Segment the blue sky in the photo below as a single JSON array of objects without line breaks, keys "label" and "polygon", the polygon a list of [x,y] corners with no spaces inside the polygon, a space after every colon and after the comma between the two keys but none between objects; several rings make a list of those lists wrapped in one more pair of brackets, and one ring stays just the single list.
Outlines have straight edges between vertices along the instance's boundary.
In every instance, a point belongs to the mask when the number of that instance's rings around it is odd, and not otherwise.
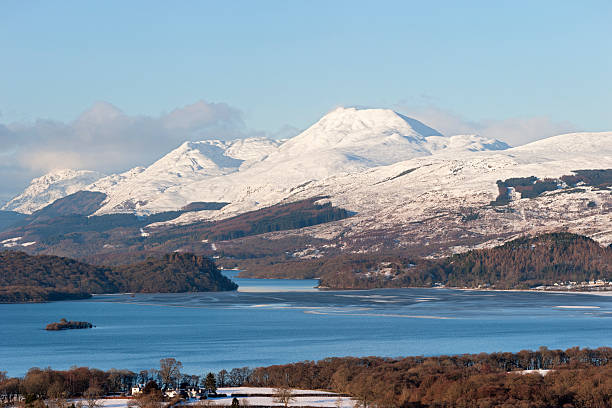
[{"label": "blue sky", "polygon": [[[515,128],[505,140],[523,143],[519,133],[532,128],[542,137],[563,130],[612,130],[612,2],[606,1],[239,1],[3,1],[0,5],[0,124],[33,123],[41,117],[68,124],[98,101],[108,102],[130,116],[143,115],[155,118],[199,101],[222,104],[238,111],[242,127],[271,134],[288,125],[302,130],[337,105],[389,107],[415,116],[444,131],[483,130],[500,123]],[[12,167],[15,173],[26,166],[33,175],[48,169],[19,163]],[[6,155],[26,148],[17,142]],[[18,135],[23,141],[36,131],[29,130]]]},{"label": "blue sky", "polygon": [[472,120],[542,115],[558,120],[567,120],[584,129],[612,129],[612,1],[484,1],[480,2],[430,1],[367,2],[353,1],[183,1],[177,2],[127,1],[8,1],[1,3],[0,47],[2,51],[0,107],[3,122],[45,117],[69,121],[97,100],[109,101],[130,114],[158,114],[201,99],[227,103],[244,111],[247,122],[254,128],[272,130],[288,123],[302,128],[336,105],[396,106],[401,105],[432,105],[455,112]]}]

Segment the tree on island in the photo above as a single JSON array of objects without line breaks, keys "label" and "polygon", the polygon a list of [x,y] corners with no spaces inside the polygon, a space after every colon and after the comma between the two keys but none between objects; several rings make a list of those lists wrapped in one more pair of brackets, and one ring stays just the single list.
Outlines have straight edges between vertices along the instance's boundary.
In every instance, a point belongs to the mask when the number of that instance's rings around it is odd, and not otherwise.
[{"label": "tree on island", "polygon": [[286,408],[288,408],[290,403],[296,400],[294,395],[292,389],[286,386],[282,386],[274,389],[274,397],[273,395],[274,402],[281,403]]},{"label": "tree on island", "polygon": [[204,389],[210,394],[216,394],[217,386],[215,377],[213,373],[208,373],[205,379]]},{"label": "tree on island", "polygon": [[181,378],[180,370],[182,369],[182,363],[174,358],[165,358],[160,360],[160,367],[159,374],[163,383],[164,387],[176,386],[178,382]]}]

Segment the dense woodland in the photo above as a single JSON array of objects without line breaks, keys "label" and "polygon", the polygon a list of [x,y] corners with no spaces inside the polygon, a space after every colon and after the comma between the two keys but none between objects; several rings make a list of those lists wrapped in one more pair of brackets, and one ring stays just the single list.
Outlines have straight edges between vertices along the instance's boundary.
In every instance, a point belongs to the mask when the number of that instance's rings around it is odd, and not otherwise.
[{"label": "dense woodland", "polygon": [[[106,371],[85,367],[74,367],[68,370],[54,370],[50,368],[31,368],[23,378],[6,376],[6,373],[0,370],[0,406],[18,400],[19,396],[25,397],[25,404],[19,404],[37,408],[45,408],[45,405],[36,404],[45,400],[50,408],[59,408],[53,400],[64,399],[64,408],[69,406],[65,400],[69,398],[80,397],[92,397],[96,399],[109,395],[129,394],[132,386],[139,384],[145,384],[144,393],[178,387],[183,389],[191,387],[213,388],[231,386],[240,386],[246,383],[253,370],[247,367],[234,368],[228,371],[224,369],[215,374],[211,373],[188,374],[182,371],[182,363],[174,358],[165,358],[160,360],[159,368],[144,369],[138,372],[122,369],[113,369]],[[159,404],[154,404],[156,408],[160,408]],[[161,401],[161,394],[156,393]]]},{"label": "dense woodland", "polygon": [[94,293],[147,292],[178,292],[235,290],[238,286],[221,274],[211,259],[190,254],[175,253],[125,266],[101,267],[86,264],[72,259],[45,255],[32,256],[22,252],[2,251],[0,255],[0,302],[33,302],[85,298]]},{"label": "dense woodland", "polygon": [[565,175],[557,179],[553,179],[549,178],[541,180],[534,176],[528,177],[520,177],[497,181],[499,193],[497,199],[490,204],[496,206],[507,205],[511,200],[510,196],[511,188],[521,194],[521,198],[534,198],[546,192],[562,189],[569,191],[568,189],[575,190],[577,186],[590,186],[599,189],[609,189],[612,185],[612,169],[599,169],[595,170],[576,170],[573,175]]},{"label": "dense woodland", "polygon": [[292,260],[270,264],[253,262],[247,265],[248,271],[242,276],[312,278],[321,278],[321,286],[332,288],[418,287],[429,287],[437,285],[456,287],[488,287],[500,289],[523,289],[546,284],[551,285],[557,282],[573,281],[578,282],[612,278],[612,247],[603,247],[588,237],[567,233],[550,233],[531,238],[519,238],[494,248],[475,250],[438,260],[421,258],[400,253],[349,254],[305,260]]},{"label": "dense woodland", "polygon": [[[522,351],[518,353],[500,353],[452,356],[426,357],[412,357],[397,359],[372,357],[364,358],[330,358],[316,362],[310,361],[255,369],[249,378],[249,385],[274,387],[284,385],[297,388],[324,389],[348,393],[360,401],[362,406],[377,407],[434,407],[439,408],[484,407],[553,407],[574,408],[612,407],[612,348],[602,348],[594,350],[574,348],[564,351],[542,348],[537,351]],[[553,370],[545,376],[538,374],[515,374],[510,371],[544,369]]]},{"label": "dense woodland", "polygon": [[[350,394],[362,407],[393,408],[460,408],[464,407],[577,408],[612,408],[612,348],[552,350],[543,347],[536,351],[428,357],[410,357],[398,359],[374,357],[357,358],[353,357],[329,358],[316,362],[310,361],[252,369],[246,367],[220,371],[214,376],[201,373],[190,375],[181,372],[182,364],[171,358],[161,360],[159,369],[144,370],[137,373],[127,370],[115,370],[103,371],[84,367],[61,371],[33,368],[22,378],[10,378],[0,372],[0,399],[6,403],[20,396],[25,397],[25,406],[40,407],[43,400],[55,407],[54,401],[74,397],[98,397],[112,393],[126,393],[133,384],[146,384],[151,391],[168,386],[205,386],[212,381],[215,386],[236,386],[285,387],[326,390]],[[538,373],[520,373],[524,370],[550,370],[545,376]]]}]

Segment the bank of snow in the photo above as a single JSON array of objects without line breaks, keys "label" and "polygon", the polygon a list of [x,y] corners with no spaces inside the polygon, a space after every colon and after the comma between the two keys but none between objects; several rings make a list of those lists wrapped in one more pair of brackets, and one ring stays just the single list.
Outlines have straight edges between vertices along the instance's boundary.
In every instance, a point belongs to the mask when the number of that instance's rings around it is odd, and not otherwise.
[{"label": "bank of snow", "polygon": [[[255,387],[222,387],[217,390],[218,393],[227,395],[226,397],[212,398],[205,400],[217,406],[230,406],[235,395],[239,401],[241,406],[264,406],[268,407],[277,406],[282,407],[284,404],[274,401],[275,388]],[[295,398],[289,405],[293,407],[350,408],[355,408],[355,401],[348,397],[343,396],[330,392],[314,390],[304,390],[296,389],[292,391]],[[128,407],[131,400],[130,398],[106,398],[98,401],[105,408],[124,408]],[[193,405],[197,404],[201,401],[195,400],[189,400],[186,404]]]}]

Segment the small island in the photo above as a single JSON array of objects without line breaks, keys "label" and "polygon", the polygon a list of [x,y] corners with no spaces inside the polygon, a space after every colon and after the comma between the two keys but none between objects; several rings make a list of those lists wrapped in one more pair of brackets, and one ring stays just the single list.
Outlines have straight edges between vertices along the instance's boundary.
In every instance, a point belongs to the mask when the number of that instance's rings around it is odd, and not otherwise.
[{"label": "small island", "polygon": [[64,317],[58,322],[51,323],[46,326],[45,330],[52,331],[66,330],[73,329],[81,329],[92,328],[93,324],[88,322],[74,321],[67,321]]}]

